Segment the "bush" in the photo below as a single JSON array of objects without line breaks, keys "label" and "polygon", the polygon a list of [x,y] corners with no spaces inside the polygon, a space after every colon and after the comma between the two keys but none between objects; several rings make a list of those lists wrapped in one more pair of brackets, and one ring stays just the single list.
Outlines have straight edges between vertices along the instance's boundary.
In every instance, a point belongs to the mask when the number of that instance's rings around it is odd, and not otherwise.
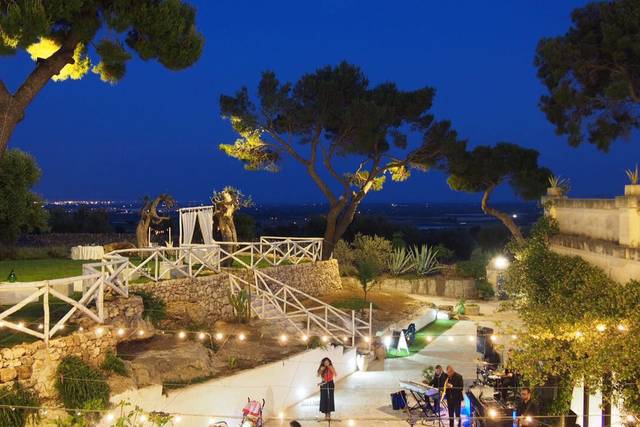
[{"label": "bush", "polygon": [[335,246],[333,253],[333,257],[338,261],[340,272],[342,276],[347,276],[355,274],[354,259],[354,253],[352,249],[348,243],[343,240],[339,240]]},{"label": "bush", "polygon": [[229,291],[228,298],[229,302],[232,307],[236,322],[239,323],[246,323],[250,318],[251,311],[250,304],[250,300],[249,293],[245,290],[241,290],[235,294],[230,292]]},{"label": "bush", "polygon": [[390,241],[382,237],[376,235],[372,236],[360,234],[357,234],[353,240],[352,245],[354,252],[354,256],[356,263],[360,260],[369,259],[376,263],[381,269],[386,268],[393,249]]},{"label": "bush", "polygon": [[103,370],[107,372],[112,372],[122,376],[129,376],[129,374],[124,363],[122,359],[121,359],[111,351],[108,351],[104,360],[100,367]]},{"label": "bush", "polygon": [[478,280],[486,280],[486,268],[488,261],[488,256],[484,253],[480,251],[474,251],[470,259],[466,261],[460,261],[455,264],[455,270],[458,275],[462,277],[472,278]]},{"label": "bush", "polygon": [[164,301],[151,293],[143,290],[139,290],[133,293],[139,296],[143,299],[144,312],[145,316],[155,325],[158,326],[159,322],[166,318],[166,305]]},{"label": "bush", "polygon": [[439,244],[434,247],[435,250],[437,250],[438,256],[438,260],[443,263],[449,263],[453,261],[455,257],[455,252],[442,244]]},{"label": "bush", "polygon": [[14,247],[0,246],[0,260],[28,260],[37,259],[60,258],[67,258],[69,254],[69,248],[62,246],[40,247]]},{"label": "bush", "polygon": [[485,280],[476,280],[476,288],[478,292],[478,295],[481,299],[486,300],[492,299],[494,297],[495,293],[493,286],[489,282]]},{"label": "bush", "polygon": [[[34,393],[25,389],[18,383],[13,386],[0,388],[0,425],[4,427],[22,427],[26,425],[28,421],[35,425],[38,418],[38,411],[39,401]],[[12,411],[11,406],[14,405],[16,406]],[[32,408],[24,408],[26,407],[34,407]]]},{"label": "bush", "polygon": [[103,409],[107,407],[109,401],[110,389],[103,374],[98,370],[90,366],[81,359],[75,356],[66,356],[57,368],[55,387],[63,403],[65,408],[74,409],[86,408],[89,403],[95,409]]}]

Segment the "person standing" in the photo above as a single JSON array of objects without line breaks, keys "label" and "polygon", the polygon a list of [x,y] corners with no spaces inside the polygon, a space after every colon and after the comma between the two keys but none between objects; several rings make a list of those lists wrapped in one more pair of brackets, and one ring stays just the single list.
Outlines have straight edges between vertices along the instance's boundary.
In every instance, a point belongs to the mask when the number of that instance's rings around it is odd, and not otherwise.
[{"label": "person standing", "polygon": [[517,406],[518,426],[536,426],[536,420],[535,418],[538,414],[537,406],[536,405],[532,398],[532,394],[531,389],[527,387],[523,387],[520,392],[521,399]]},{"label": "person standing", "polygon": [[443,371],[441,365],[435,365],[434,375],[432,379],[428,384],[433,387],[438,389],[438,393],[433,397],[433,410],[434,412],[439,418],[440,414],[440,397],[442,393],[447,375]]},{"label": "person standing", "polygon": [[322,380],[319,384],[320,388],[320,412],[324,413],[327,420],[331,418],[331,412],[335,412],[334,393],[334,379],[337,375],[330,359],[328,358],[323,358],[318,369],[317,374]]},{"label": "person standing", "polygon": [[449,419],[449,423],[450,427],[454,427],[456,416],[458,419],[458,426],[462,427],[461,414],[461,407],[463,399],[463,393],[464,383],[463,378],[460,374],[456,372],[452,365],[448,365],[446,369],[447,373],[445,393],[445,397],[447,404]]}]

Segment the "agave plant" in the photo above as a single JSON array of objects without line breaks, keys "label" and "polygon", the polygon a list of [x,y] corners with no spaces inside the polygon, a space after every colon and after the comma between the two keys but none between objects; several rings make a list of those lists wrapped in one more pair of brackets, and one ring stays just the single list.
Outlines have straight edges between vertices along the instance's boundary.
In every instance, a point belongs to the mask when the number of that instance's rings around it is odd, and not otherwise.
[{"label": "agave plant", "polygon": [[390,272],[394,275],[399,275],[407,272],[413,269],[415,266],[413,254],[412,252],[407,250],[403,247],[400,247],[393,250],[388,260],[388,267]]},{"label": "agave plant", "polygon": [[228,295],[229,302],[232,307],[237,323],[244,323],[248,321],[250,316],[250,300],[249,293],[244,289],[234,294],[230,292]]},{"label": "agave plant", "polygon": [[625,172],[630,182],[630,184],[634,185],[638,185],[640,181],[640,171],[638,165],[639,164],[636,164],[635,169],[629,169]]},{"label": "agave plant", "polygon": [[413,246],[412,251],[412,255],[414,262],[415,270],[418,275],[427,275],[438,270],[443,269],[437,258],[438,253],[438,249],[434,247],[430,247],[425,244],[420,247]]},{"label": "agave plant", "polygon": [[563,192],[567,193],[569,191],[570,187],[570,180],[566,178],[562,178],[561,176],[551,175],[548,179],[549,184],[551,188],[559,188],[563,190]]}]

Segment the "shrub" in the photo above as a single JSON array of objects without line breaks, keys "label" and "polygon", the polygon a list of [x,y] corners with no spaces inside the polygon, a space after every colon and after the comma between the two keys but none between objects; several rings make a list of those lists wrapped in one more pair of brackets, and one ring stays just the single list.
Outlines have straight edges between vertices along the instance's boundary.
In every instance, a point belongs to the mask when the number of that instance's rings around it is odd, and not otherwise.
[{"label": "shrub", "polygon": [[412,252],[415,266],[415,270],[418,275],[424,276],[439,270],[443,267],[439,263],[437,256],[438,256],[438,249],[424,245],[419,248],[415,246],[412,248]]},{"label": "shrub", "polygon": [[62,360],[57,369],[55,387],[66,409],[67,408],[74,409],[85,408],[89,403],[97,409],[103,409],[107,407],[110,393],[110,389],[103,374],[98,370],[90,366],[81,359],[75,356],[67,356]]},{"label": "shrub", "polygon": [[249,295],[247,291],[243,289],[236,293],[235,294],[230,292],[228,295],[229,302],[232,307],[234,314],[236,322],[241,323],[245,323],[249,320],[250,316],[250,299]]},{"label": "shrub", "polygon": [[[22,427],[26,425],[28,421],[35,425],[38,418],[38,411],[39,401],[34,393],[24,388],[18,383],[12,386],[0,388],[0,425],[4,427]],[[13,410],[11,408],[12,404],[16,406]]]},{"label": "shrub", "polygon": [[333,256],[338,262],[341,275],[346,276],[352,275],[355,273],[354,260],[354,253],[352,249],[348,243],[343,240],[339,240],[335,246],[333,252]]},{"label": "shrub", "polygon": [[391,254],[388,261],[388,268],[391,273],[395,275],[399,275],[407,272],[414,268],[415,266],[414,260],[412,252],[405,249],[405,247],[396,247]]},{"label": "shrub", "polygon": [[151,293],[143,290],[139,290],[133,293],[139,296],[143,299],[144,312],[145,316],[156,326],[160,323],[160,321],[166,318],[166,305],[164,301]]},{"label": "shrub", "polygon": [[124,363],[122,359],[121,359],[111,351],[108,351],[104,360],[100,367],[103,370],[107,372],[112,372],[122,376],[129,376],[129,374]]},{"label": "shrub", "polygon": [[488,256],[484,253],[480,251],[474,251],[470,259],[466,261],[459,261],[455,266],[455,270],[458,275],[462,277],[472,278],[478,280],[486,280],[486,268],[488,261]]},{"label": "shrub", "polygon": [[360,234],[357,234],[352,242],[352,246],[354,250],[354,256],[356,264],[359,260],[366,259],[371,259],[379,265],[383,270],[387,265],[392,252],[392,245],[390,241],[382,237],[376,235],[372,236]]},{"label": "shrub", "polygon": [[493,286],[488,281],[484,280],[476,280],[476,288],[478,292],[478,295],[481,299],[486,300],[492,299],[494,297],[495,293]]},{"label": "shrub", "polygon": [[356,275],[362,289],[364,293],[364,299],[366,303],[368,293],[376,279],[379,275],[381,271],[381,267],[376,259],[372,258],[361,258],[356,261]]},{"label": "shrub", "polygon": [[455,252],[442,244],[439,244],[434,247],[435,250],[437,250],[438,256],[438,260],[443,263],[449,263],[453,261],[455,257]]}]

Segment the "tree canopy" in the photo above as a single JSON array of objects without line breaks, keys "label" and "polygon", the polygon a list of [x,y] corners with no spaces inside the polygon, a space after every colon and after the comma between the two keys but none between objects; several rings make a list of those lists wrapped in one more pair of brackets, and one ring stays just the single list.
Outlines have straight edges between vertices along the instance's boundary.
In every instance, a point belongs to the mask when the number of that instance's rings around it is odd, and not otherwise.
[{"label": "tree canopy", "polygon": [[457,191],[472,192],[483,192],[482,209],[486,214],[494,216],[505,225],[516,239],[522,240],[522,233],[510,215],[496,209],[489,205],[491,193],[500,185],[504,183],[508,183],[517,196],[524,200],[533,200],[538,199],[544,194],[551,171],[538,165],[538,158],[539,154],[536,150],[524,148],[511,143],[501,142],[494,146],[478,146],[470,151],[457,150],[447,158],[446,167],[449,174],[448,182],[451,188]]},{"label": "tree canopy", "polygon": [[32,192],[31,188],[40,180],[41,172],[34,158],[25,152],[12,148],[0,161],[0,242],[11,245],[15,243],[21,232],[42,231],[47,230],[47,213],[43,207],[43,203],[39,196]]},{"label": "tree canopy", "polygon": [[640,4],[637,0],[617,0],[592,3],[575,10],[572,15],[573,26],[562,36],[541,39],[538,45],[535,60],[539,77],[550,92],[541,98],[540,106],[550,122],[555,125],[557,133],[568,136],[570,145],[577,146],[586,140],[605,152],[614,140],[627,136],[640,126]]},{"label": "tree canopy", "polygon": [[524,328],[518,334],[519,349],[511,355],[514,365],[532,385],[542,385],[552,378],[562,378],[563,392],[549,412],[561,414],[570,406],[572,388],[584,383],[592,392],[602,391],[606,401],[611,404],[621,400],[627,413],[636,414],[640,409],[640,356],[637,350],[640,346],[640,318],[637,314],[637,302],[640,297],[640,281],[631,281],[625,284],[616,283],[600,269],[578,257],[561,255],[549,249],[549,241],[557,231],[557,223],[544,217],[534,228],[531,237],[515,249],[515,259],[507,272],[506,288],[512,299],[512,303],[522,319]]},{"label": "tree canopy", "polygon": [[0,55],[14,55],[20,51],[27,51],[36,63],[35,68],[13,94],[0,80],[0,113],[5,118],[0,129],[0,158],[3,154],[15,125],[21,120],[26,109],[36,95],[51,79],[58,81],[81,78],[91,71],[97,74],[105,82],[115,83],[124,77],[127,63],[135,52],[143,60],[156,60],[170,70],[180,70],[193,64],[200,56],[204,41],[202,35],[195,29],[195,9],[181,0],[0,0]]},{"label": "tree canopy", "polygon": [[[428,167],[437,161],[447,140],[456,140],[456,135],[447,121],[436,121],[430,111],[435,91],[430,87],[409,91],[400,90],[392,81],[372,86],[359,67],[343,62],[335,67],[327,66],[304,75],[295,83],[281,83],[272,71],[263,72],[258,88],[258,105],[253,103],[246,87],[241,88],[234,96],[223,95],[220,99],[221,110],[240,137],[232,144],[223,144],[219,147],[228,155],[242,161],[248,170],[279,171],[283,156],[290,156],[302,166],[330,204],[325,232],[325,256],[329,256],[334,246],[353,219],[359,205],[369,192],[381,190],[388,178],[397,181],[407,180],[419,156],[420,167]],[[411,149],[409,139],[418,139]]]}]

